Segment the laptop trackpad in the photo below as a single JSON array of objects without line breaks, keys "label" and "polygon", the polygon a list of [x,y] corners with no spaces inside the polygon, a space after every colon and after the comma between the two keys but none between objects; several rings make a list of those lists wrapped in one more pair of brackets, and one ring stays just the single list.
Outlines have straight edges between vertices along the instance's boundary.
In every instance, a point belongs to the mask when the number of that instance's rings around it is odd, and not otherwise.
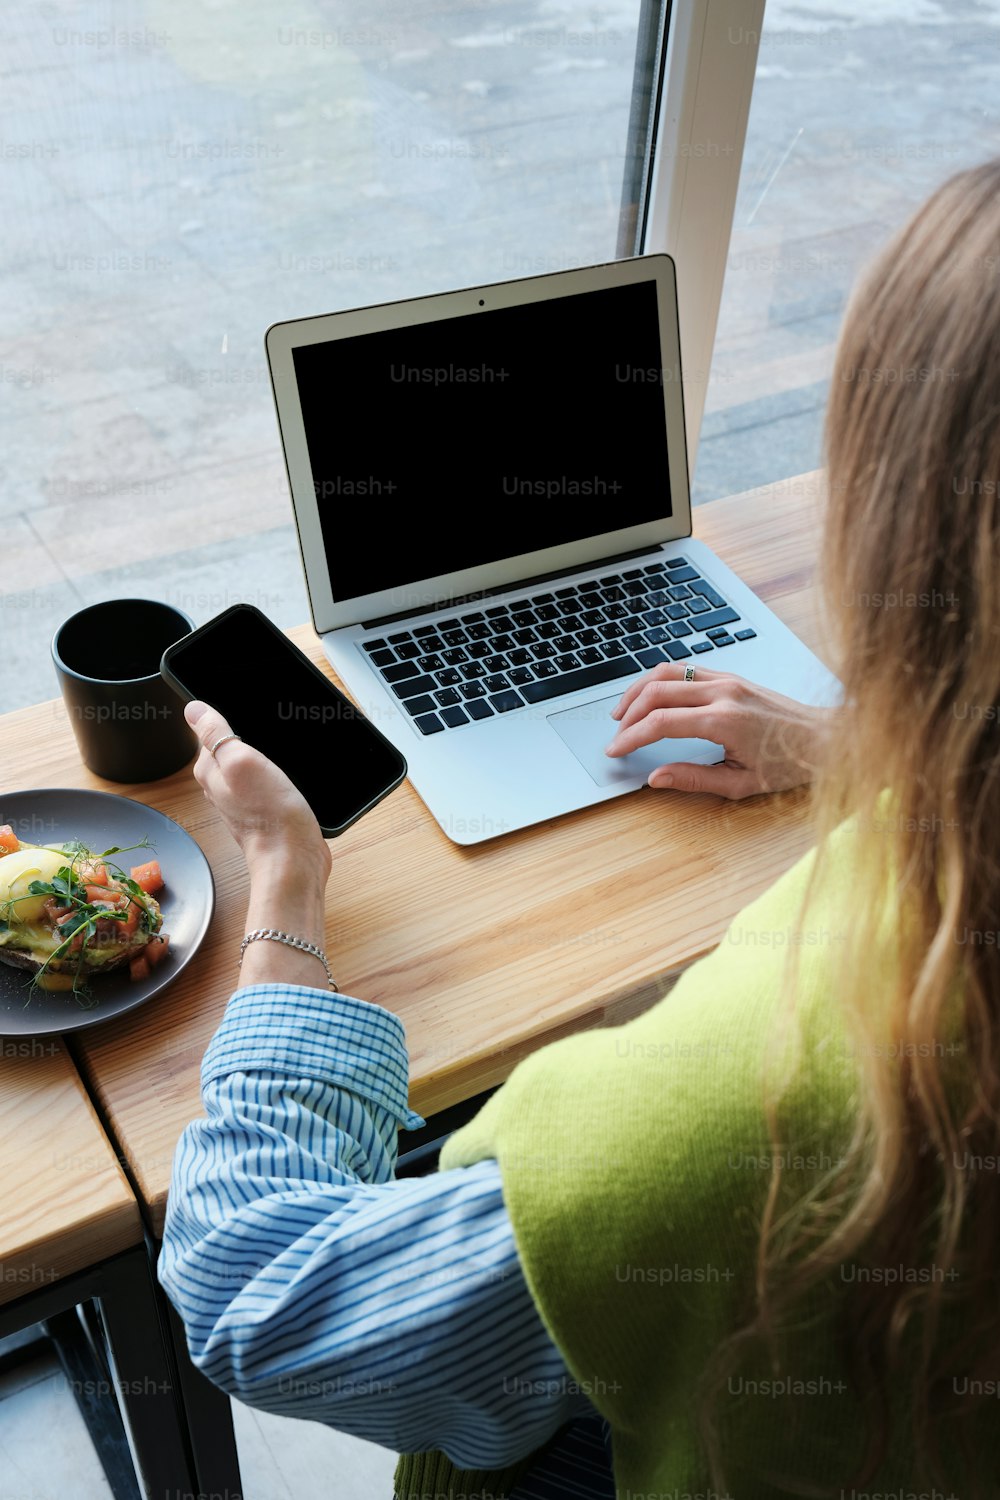
[{"label": "laptop trackpad", "polygon": [[677,761],[709,764],[724,759],[724,747],[703,739],[661,740],[623,757],[610,758],[603,753],[616,731],[617,723],[609,716],[622,694],[585,704],[548,716],[548,722],[580,762],[598,786],[638,787],[645,784],[651,772],[662,765]]}]

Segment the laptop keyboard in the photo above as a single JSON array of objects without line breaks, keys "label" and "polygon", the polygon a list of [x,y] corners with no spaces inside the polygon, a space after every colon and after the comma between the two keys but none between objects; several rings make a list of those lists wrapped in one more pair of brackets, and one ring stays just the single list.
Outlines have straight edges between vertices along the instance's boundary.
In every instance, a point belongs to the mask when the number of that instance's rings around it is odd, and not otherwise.
[{"label": "laptop keyboard", "polygon": [[755,637],[754,629],[741,625],[739,612],[681,556],[588,580],[383,635],[358,643],[423,735],[459,727],[646,671],[661,662],[705,655]]}]

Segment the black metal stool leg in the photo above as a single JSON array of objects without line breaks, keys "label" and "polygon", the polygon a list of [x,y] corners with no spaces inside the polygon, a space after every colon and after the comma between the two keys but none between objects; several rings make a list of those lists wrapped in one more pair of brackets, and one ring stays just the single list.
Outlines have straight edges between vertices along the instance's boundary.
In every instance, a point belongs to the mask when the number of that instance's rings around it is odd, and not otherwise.
[{"label": "black metal stool leg", "polygon": [[180,1420],[183,1408],[168,1359],[152,1271],[144,1245],[118,1260],[99,1296],[100,1312],[107,1336],[113,1376],[142,1484],[149,1500],[163,1500],[187,1489],[190,1465]]}]

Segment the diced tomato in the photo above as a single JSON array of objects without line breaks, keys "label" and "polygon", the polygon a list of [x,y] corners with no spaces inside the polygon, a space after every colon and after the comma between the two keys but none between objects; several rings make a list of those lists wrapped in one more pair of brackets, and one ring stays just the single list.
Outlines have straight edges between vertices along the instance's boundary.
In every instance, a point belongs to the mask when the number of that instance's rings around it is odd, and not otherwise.
[{"label": "diced tomato", "polygon": [[107,887],[109,883],[109,873],[106,865],[99,860],[83,862],[79,867],[78,878],[89,886],[96,886]]},{"label": "diced tomato", "polygon": [[0,826],[0,856],[13,852],[17,852],[20,848],[20,843],[11,826],[8,824]]},{"label": "diced tomato", "polygon": [[152,939],[143,952],[151,969],[155,967],[166,957],[169,944],[169,934],[160,934]]},{"label": "diced tomato", "polygon": [[158,860],[152,860],[145,864],[134,867],[130,870],[131,877],[146,894],[153,894],[162,888],[164,883]]},{"label": "diced tomato", "polygon": [[131,960],[129,966],[130,977],[132,981],[141,981],[149,978],[150,974],[150,968],[146,958],[143,954],[140,954]]}]

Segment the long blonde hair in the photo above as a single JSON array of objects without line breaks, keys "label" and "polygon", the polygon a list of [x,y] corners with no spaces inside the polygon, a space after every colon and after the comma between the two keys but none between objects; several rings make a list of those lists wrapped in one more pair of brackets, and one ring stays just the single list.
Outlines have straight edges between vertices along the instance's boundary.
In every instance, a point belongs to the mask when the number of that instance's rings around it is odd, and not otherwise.
[{"label": "long blonde hair", "polygon": [[[848,816],[857,827],[858,855],[834,988],[861,1063],[860,1113],[844,1165],[790,1215],[779,1171],[773,1175],[760,1238],[753,1315],[723,1352],[723,1363],[753,1339],[768,1343],[807,1293],[854,1256],[936,1269],[933,1278],[852,1288],[846,1351],[855,1388],[864,1399],[869,1431],[855,1486],[876,1476],[893,1439],[891,1397],[905,1357],[905,1381],[917,1392],[910,1443],[922,1472],[942,1482],[941,1452],[964,1452],[969,1473],[978,1473],[971,1441],[980,1403],[954,1394],[956,1375],[995,1385],[1000,1334],[996,1263],[1000,1245],[1000,642],[1000,160],[953,176],[929,199],[879,256],[851,298],[839,344],[828,405],[825,435],[829,492],[822,550],[823,592],[846,702],[817,769],[815,801],[819,840],[816,880],[822,878],[824,839]],[[885,940],[886,891],[894,893],[891,981],[872,997],[871,957]],[[710,1418],[703,1425],[720,1493],[723,1467]],[[962,1088],[949,1086],[954,1050],[960,1051]],[[777,1142],[780,1103],[774,1103],[770,1123]],[[965,1336],[954,1338],[956,1307]],[[885,1039],[897,1043],[889,1066]]]}]

